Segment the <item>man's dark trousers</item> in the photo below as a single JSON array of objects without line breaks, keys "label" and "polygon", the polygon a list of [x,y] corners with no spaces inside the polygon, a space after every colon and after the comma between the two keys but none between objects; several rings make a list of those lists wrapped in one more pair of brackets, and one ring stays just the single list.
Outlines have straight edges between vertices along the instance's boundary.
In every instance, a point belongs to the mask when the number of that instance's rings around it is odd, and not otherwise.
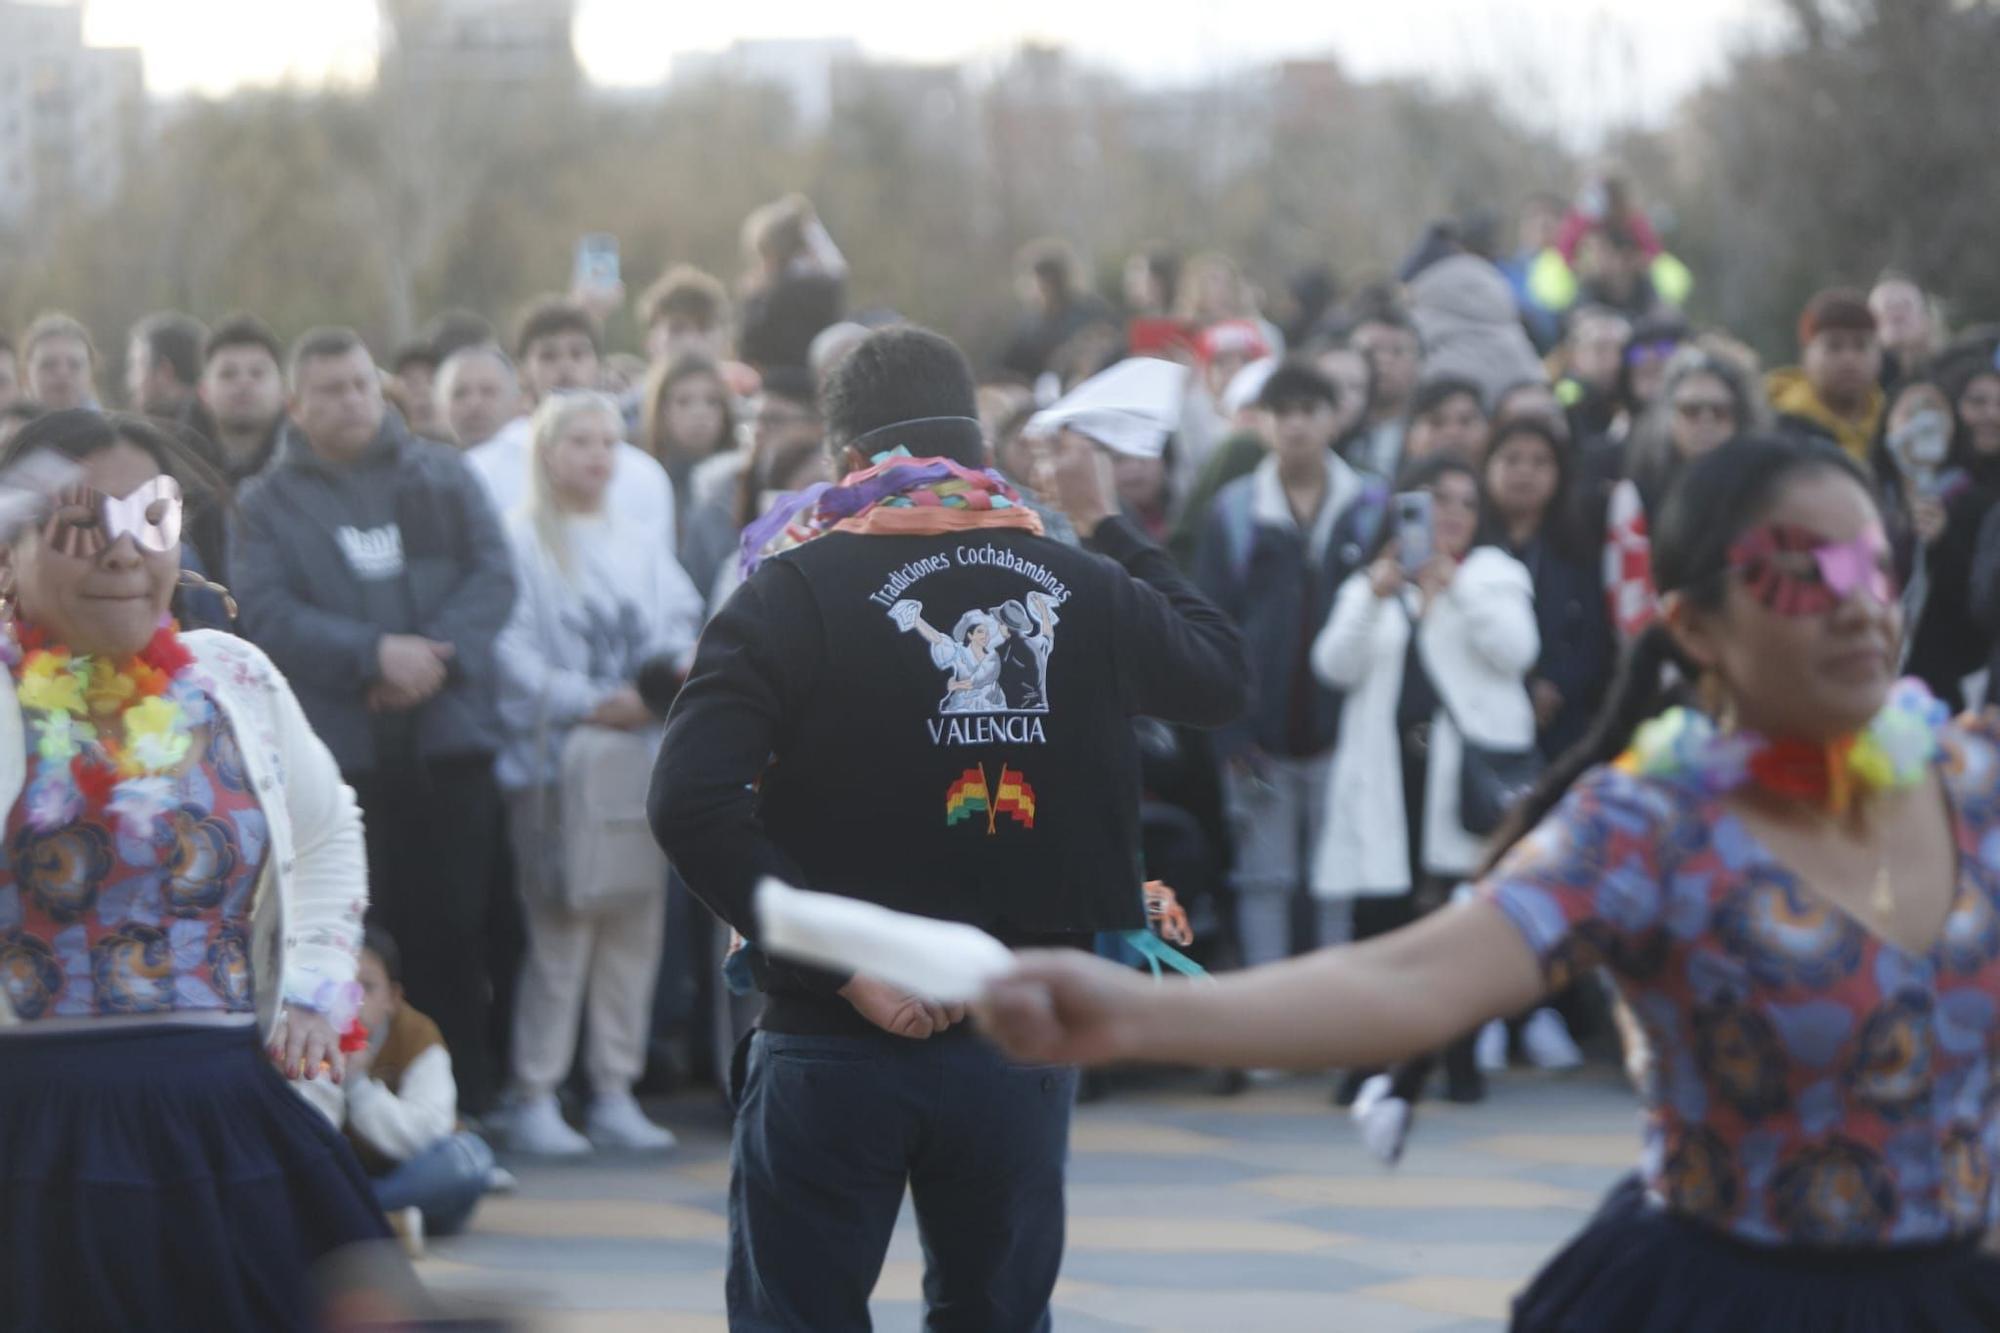
[{"label": "man's dark trousers", "polygon": [[867,1302],[879,1276],[907,1183],[914,1203],[926,1260],[927,1329],[990,1333],[1032,1333],[1050,1328],[1049,1301],[1059,1272],[1064,1242],[1063,1178],[1077,1073],[1069,1068],[1012,1066],[966,1026],[921,1042],[880,1034],[857,1037],[754,1033],[743,1081],[734,1136],[727,1297],[732,1333],[846,1333],[870,1328]]}]

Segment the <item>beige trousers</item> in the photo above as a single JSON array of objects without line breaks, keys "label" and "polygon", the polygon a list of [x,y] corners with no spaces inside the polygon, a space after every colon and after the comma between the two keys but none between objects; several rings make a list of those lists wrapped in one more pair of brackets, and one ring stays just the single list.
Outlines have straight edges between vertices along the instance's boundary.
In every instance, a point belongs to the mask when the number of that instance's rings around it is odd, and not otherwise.
[{"label": "beige trousers", "polygon": [[596,1096],[627,1094],[643,1070],[655,983],[662,951],[666,903],[665,883],[657,894],[596,911],[576,914],[557,904],[538,871],[552,861],[531,805],[539,799],[534,793],[510,795],[510,812],[526,918],[527,950],[517,990],[512,1054],[513,1074],[518,1091],[528,1098],[552,1093],[566,1078],[576,1052],[579,1022],[587,1014],[586,1073]]}]

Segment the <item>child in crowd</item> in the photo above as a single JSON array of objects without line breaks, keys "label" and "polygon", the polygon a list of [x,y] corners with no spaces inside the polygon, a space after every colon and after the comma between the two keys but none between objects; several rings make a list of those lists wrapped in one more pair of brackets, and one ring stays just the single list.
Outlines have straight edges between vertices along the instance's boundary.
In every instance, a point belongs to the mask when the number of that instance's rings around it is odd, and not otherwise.
[{"label": "child in crowd", "polygon": [[367,929],[357,976],[363,992],[360,1015],[368,1035],[366,1048],[348,1054],[344,1083],[344,1130],[373,1181],[378,1202],[412,1248],[420,1248],[424,1235],[451,1235],[463,1229],[480,1200],[490,1190],[510,1184],[512,1178],[495,1166],[493,1153],[481,1137],[458,1128],[456,1087],[450,1056],[433,1021],[404,1001],[400,953],[394,941],[378,927]]}]

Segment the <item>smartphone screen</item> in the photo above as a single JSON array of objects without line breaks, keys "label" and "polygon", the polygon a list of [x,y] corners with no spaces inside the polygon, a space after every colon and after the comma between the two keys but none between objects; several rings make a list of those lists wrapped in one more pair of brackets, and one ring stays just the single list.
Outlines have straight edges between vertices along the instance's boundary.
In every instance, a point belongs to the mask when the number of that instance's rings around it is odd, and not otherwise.
[{"label": "smartphone screen", "polygon": [[619,244],[616,237],[606,233],[590,233],[582,236],[577,243],[573,284],[580,289],[609,289],[617,287],[620,280]]},{"label": "smartphone screen", "polygon": [[1398,493],[1394,500],[1399,563],[1407,574],[1414,574],[1430,561],[1433,549],[1432,528],[1432,496],[1426,491]]}]

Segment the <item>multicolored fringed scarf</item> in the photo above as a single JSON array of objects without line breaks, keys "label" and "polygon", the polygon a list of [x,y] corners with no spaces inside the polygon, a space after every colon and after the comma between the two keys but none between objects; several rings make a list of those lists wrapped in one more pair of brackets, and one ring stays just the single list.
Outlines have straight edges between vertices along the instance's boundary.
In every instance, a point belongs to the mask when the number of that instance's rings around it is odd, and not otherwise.
[{"label": "multicolored fringed scarf", "polygon": [[1000,473],[991,469],[972,469],[943,458],[916,459],[900,448],[876,456],[872,466],[834,483],[820,483],[788,496],[743,531],[741,565],[746,578],[766,559],[833,531],[881,535],[932,535],[975,528],[1009,527],[1043,535],[1042,523]]}]

